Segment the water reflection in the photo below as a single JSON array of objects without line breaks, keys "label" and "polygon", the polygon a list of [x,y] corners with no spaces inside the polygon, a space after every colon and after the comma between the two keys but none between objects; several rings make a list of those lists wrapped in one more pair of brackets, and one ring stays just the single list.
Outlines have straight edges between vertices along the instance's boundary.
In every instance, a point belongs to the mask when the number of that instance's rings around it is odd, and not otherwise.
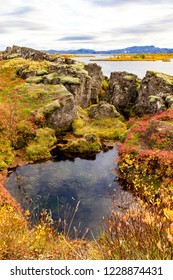
[{"label": "water reflection", "polygon": [[[161,72],[169,75],[173,75],[173,60],[170,61],[172,62],[154,61],[90,61],[91,57],[86,57],[82,56],[84,57],[76,57],[75,59],[82,62],[87,63],[96,63],[102,67],[103,74],[109,77],[111,72],[125,71],[131,73],[136,74],[139,78],[143,78],[148,70],[152,71]],[[103,56],[97,55],[96,54],[96,58],[103,58]],[[109,54],[108,56],[104,56],[104,58],[109,57]]]},{"label": "water reflection", "polygon": [[[67,223],[66,227],[70,226],[71,228],[76,227],[78,231],[78,236],[82,236],[86,228],[90,228],[94,235],[98,232],[98,226],[102,223],[102,218],[108,216],[112,207],[112,197],[114,196],[117,203],[117,208],[120,203],[120,197],[127,195],[130,197],[130,195],[122,190],[115,178],[113,170],[116,166],[115,162],[117,155],[117,151],[115,148],[106,152],[101,152],[95,156],[95,160],[89,160],[77,158],[73,160],[69,160],[52,161],[19,167],[10,175],[6,187],[17,200],[25,210],[29,208],[34,220],[37,219],[43,208],[50,209],[54,220],[57,221],[60,217],[62,221],[65,219]],[[75,211],[75,216],[72,226],[70,224]],[[76,207],[78,208],[76,212]]]}]

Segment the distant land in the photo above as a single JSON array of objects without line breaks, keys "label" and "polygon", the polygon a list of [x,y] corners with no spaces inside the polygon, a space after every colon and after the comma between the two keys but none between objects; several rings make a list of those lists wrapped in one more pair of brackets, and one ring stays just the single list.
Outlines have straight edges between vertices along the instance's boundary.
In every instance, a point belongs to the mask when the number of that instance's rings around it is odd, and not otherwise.
[{"label": "distant land", "polygon": [[160,48],[152,45],[150,46],[134,46],[122,49],[107,50],[103,51],[98,51],[91,49],[86,49],[68,50],[50,50],[46,50],[46,52],[51,53],[57,53],[62,54],[66,53],[71,54],[124,54],[122,53],[130,54],[134,54],[139,53],[137,54],[144,53],[173,53],[173,48]]}]

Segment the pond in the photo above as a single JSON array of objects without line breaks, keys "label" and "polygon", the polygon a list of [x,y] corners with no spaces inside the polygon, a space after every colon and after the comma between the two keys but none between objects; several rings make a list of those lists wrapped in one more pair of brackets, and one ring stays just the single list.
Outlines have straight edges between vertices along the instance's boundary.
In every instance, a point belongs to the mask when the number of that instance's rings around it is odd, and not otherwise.
[{"label": "pond", "polygon": [[87,57],[85,56],[77,57],[74,59],[85,63],[96,63],[102,67],[103,74],[110,78],[110,72],[124,71],[135,74],[140,78],[143,78],[148,70],[152,71],[161,72],[173,76],[173,59],[169,62],[164,62],[160,60],[156,61],[93,61],[89,60],[92,59],[96,58],[96,59],[109,57],[109,55],[107,56],[95,55],[95,57]]},{"label": "pond", "polygon": [[66,159],[66,158],[34,164],[30,164],[19,167],[10,175],[6,187],[21,205],[24,210],[29,209],[34,222],[38,221],[42,209],[48,209],[51,213],[53,219],[56,223],[61,218],[62,223],[60,229],[72,234],[74,226],[76,229],[77,237],[82,237],[88,230],[87,237],[89,238],[98,234],[104,217],[106,218],[110,213],[112,207],[118,211],[121,207],[128,207],[133,199],[131,194],[123,190],[116,180],[115,172],[117,155],[117,149],[113,148],[106,152],[100,152],[92,159],[82,159],[78,157],[73,159]]}]

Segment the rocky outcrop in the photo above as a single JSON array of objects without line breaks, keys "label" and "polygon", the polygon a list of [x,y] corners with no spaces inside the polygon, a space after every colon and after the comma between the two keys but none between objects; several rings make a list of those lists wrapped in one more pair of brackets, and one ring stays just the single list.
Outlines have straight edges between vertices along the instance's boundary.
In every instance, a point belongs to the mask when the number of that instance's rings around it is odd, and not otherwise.
[{"label": "rocky outcrop", "polygon": [[143,79],[141,83],[140,89],[138,97],[136,101],[136,108],[135,110],[138,115],[147,114],[155,114],[163,111],[173,106],[173,77],[162,73],[147,71],[146,75]]},{"label": "rocky outcrop", "polygon": [[39,117],[42,116],[45,118],[46,124],[47,126],[56,130],[66,131],[70,129],[73,121],[76,117],[77,115],[76,106],[74,98],[74,96],[69,92],[67,90],[63,85],[52,85],[53,88],[54,86],[54,91],[56,91],[56,99],[53,101],[49,103],[38,111],[37,114]]},{"label": "rocky outcrop", "polygon": [[[103,75],[101,69],[101,67],[96,64],[85,65],[82,63],[69,58],[64,58],[56,55],[52,55],[32,49],[18,46],[11,47],[7,47],[3,55],[3,59],[12,59],[16,58],[21,57],[28,59],[28,65],[25,65],[17,70],[17,74],[28,83],[32,83],[39,84],[39,83],[56,85],[57,84],[63,84],[67,89],[67,90],[73,94],[76,104],[84,108],[88,107],[92,103],[96,103],[98,100],[98,94],[101,87],[101,83],[103,79]],[[34,69],[32,65],[29,65],[29,60],[40,61],[45,60],[49,62],[45,67],[38,65],[38,68]]]},{"label": "rocky outcrop", "polygon": [[96,104],[98,101],[98,94],[101,87],[102,82],[104,78],[102,71],[100,66],[95,63],[91,63],[87,65],[84,66],[85,70],[87,70],[88,74],[91,78],[91,104]]},{"label": "rocky outcrop", "polygon": [[122,114],[127,117],[128,117],[133,114],[133,108],[135,104],[136,100],[138,96],[139,86],[140,82],[139,78],[135,75],[130,73],[124,72],[112,72],[110,78],[109,90],[107,94],[107,100],[110,104],[114,105],[117,110]]},{"label": "rocky outcrop", "polygon": [[92,104],[88,110],[88,114],[90,118],[95,119],[110,118],[119,117],[120,115],[121,114],[117,112],[114,106],[104,101],[102,101],[98,104]]},{"label": "rocky outcrop", "polygon": [[107,101],[115,106],[118,111],[126,117],[129,118],[130,116],[148,114],[155,114],[163,111],[173,106],[173,77],[162,73],[147,71],[146,76],[141,80],[135,75],[130,73],[124,72],[115,72],[111,73],[110,80],[109,90],[107,94]]},{"label": "rocky outcrop", "polygon": [[40,51],[30,48],[13,45],[12,47],[7,47],[4,53],[3,54],[3,59],[11,59],[19,57],[22,57],[26,59],[35,60],[43,60],[54,61],[58,63],[61,63],[66,60],[65,59],[59,56],[53,56],[45,52]]}]

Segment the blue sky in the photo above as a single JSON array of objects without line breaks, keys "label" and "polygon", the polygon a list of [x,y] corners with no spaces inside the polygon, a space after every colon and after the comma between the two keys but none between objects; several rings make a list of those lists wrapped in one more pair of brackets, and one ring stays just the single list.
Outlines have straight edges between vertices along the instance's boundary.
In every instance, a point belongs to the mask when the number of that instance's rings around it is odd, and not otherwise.
[{"label": "blue sky", "polygon": [[14,44],[39,49],[65,49],[63,50],[84,48],[100,50],[123,48],[131,46],[152,45],[160,47],[166,47],[173,48],[173,0],[142,0],[140,1],[130,0],[44,0],[1,0],[0,19],[0,49],[2,50]]}]

